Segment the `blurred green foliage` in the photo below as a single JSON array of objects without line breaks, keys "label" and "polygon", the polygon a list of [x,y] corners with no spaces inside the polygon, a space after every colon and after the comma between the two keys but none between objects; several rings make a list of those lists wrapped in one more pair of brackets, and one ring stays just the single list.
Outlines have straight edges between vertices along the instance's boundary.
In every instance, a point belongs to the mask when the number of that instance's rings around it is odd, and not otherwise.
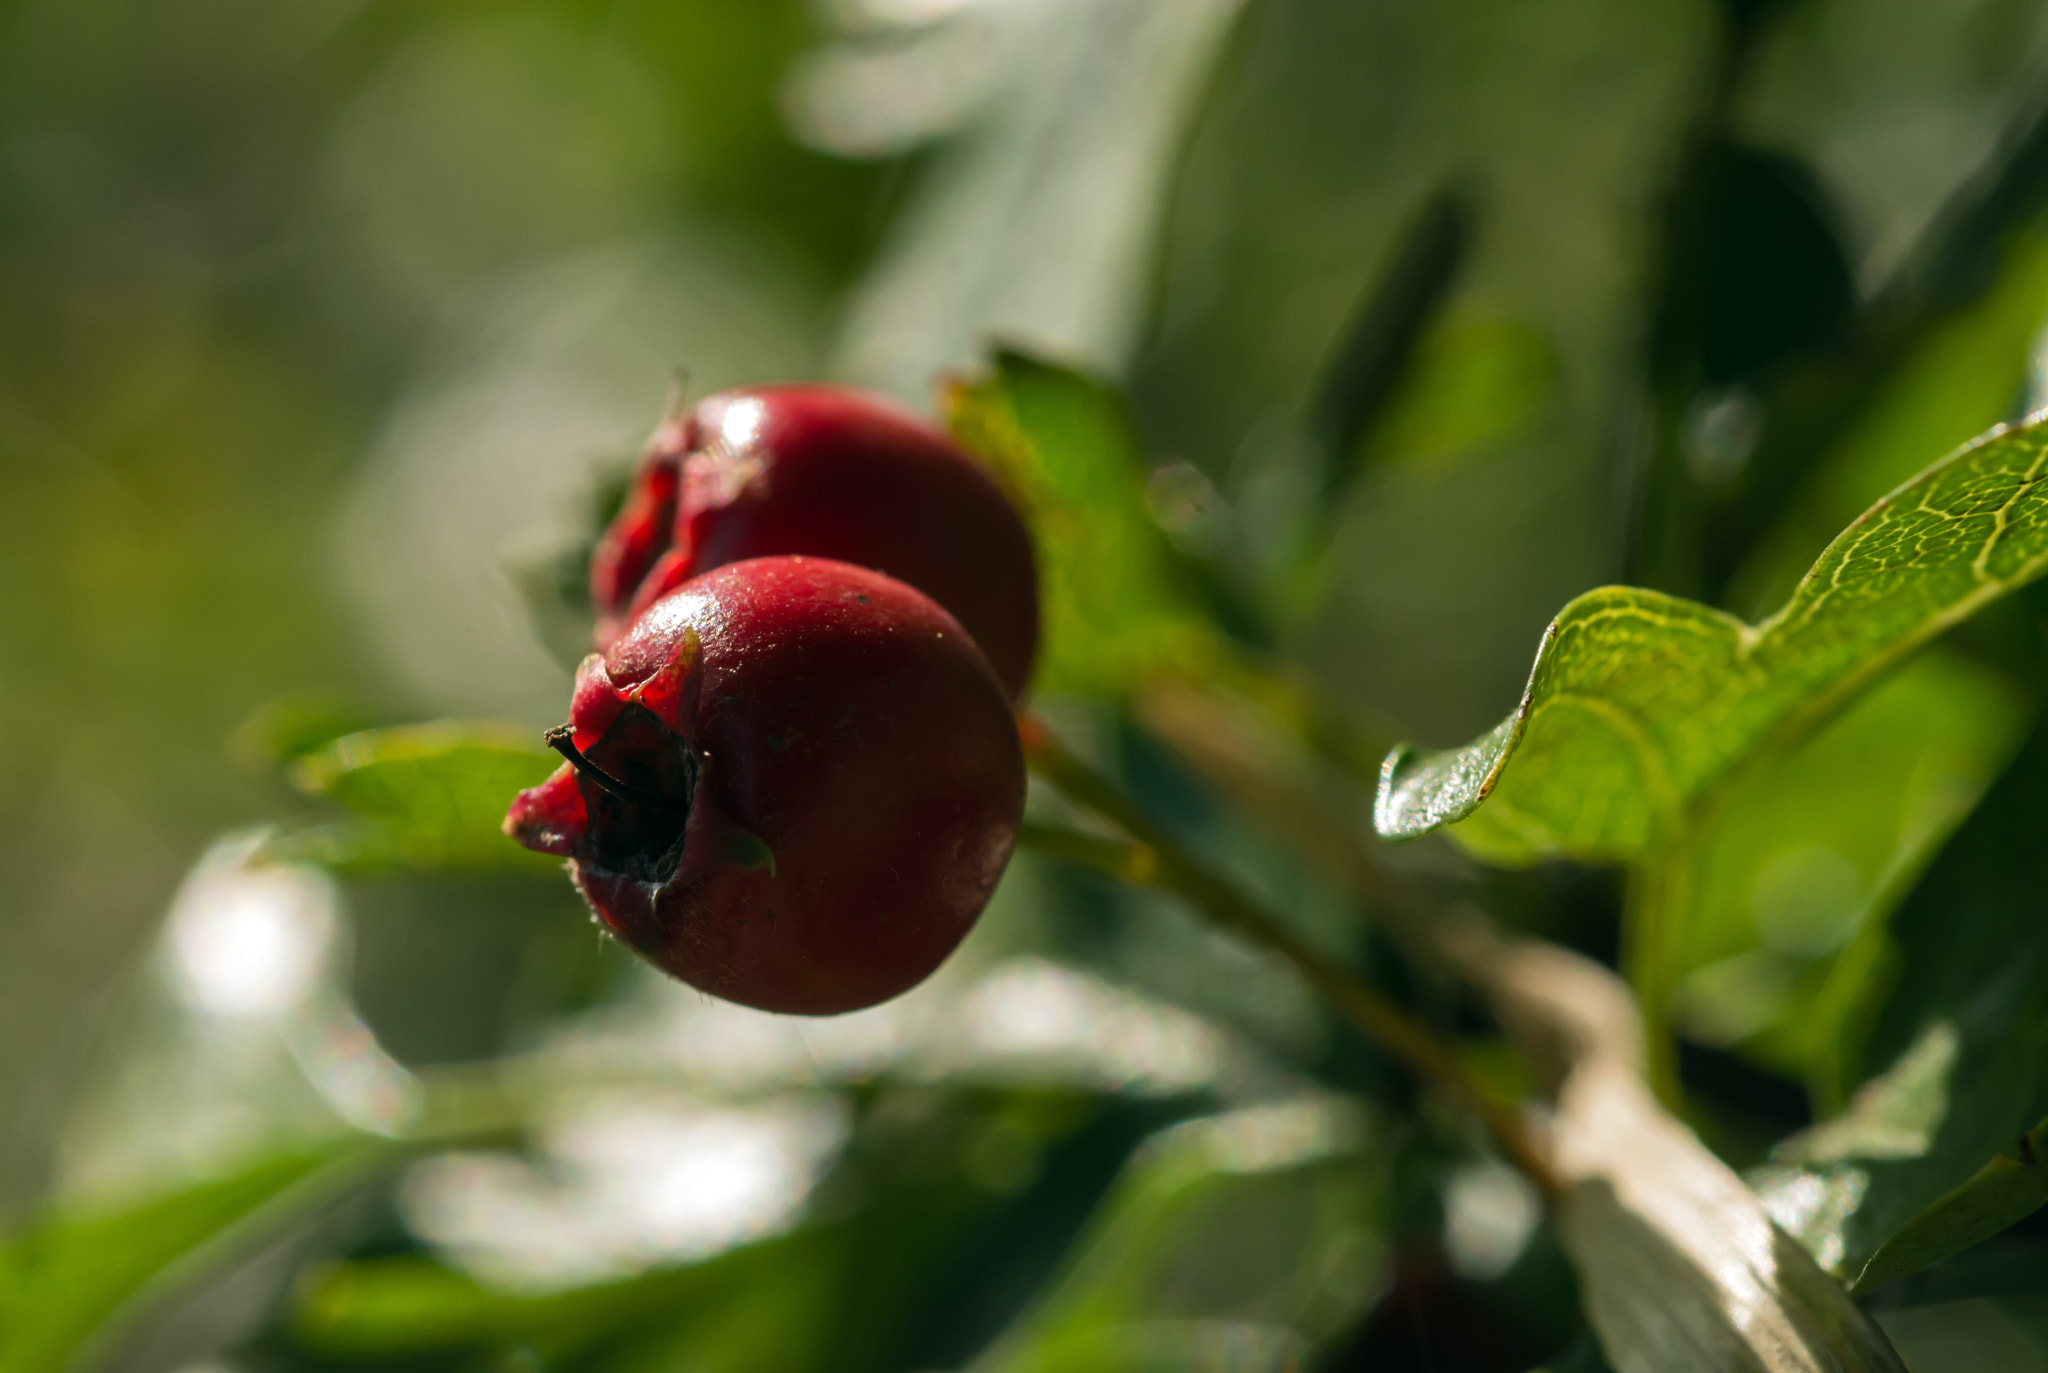
[{"label": "blurred green foliage", "polygon": [[1143,498],[1147,466],[1116,395],[1070,372],[1010,351],[997,356],[987,379],[956,385],[949,398],[953,432],[1002,474],[1029,516],[1038,547],[1047,646],[1033,680],[1042,692],[1105,692],[1176,671],[1204,672],[1218,651],[1213,632],[1183,582],[1166,538]]},{"label": "blurred green foliage", "polygon": [[139,1294],[159,1307],[179,1300],[178,1265],[194,1266],[203,1281],[207,1251],[214,1262],[251,1242],[245,1231],[261,1226],[265,1207],[279,1212],[269,1221],[272,1230],[288,1223],[294,1214],[330,1200],[350,1175],[362,1175],[365,1149],[344,1144],[315,1152],[288,1151],[275,1154],[239,1173],[123,1211],[104,1215],[55,1213],[16,1234],[0,1254],[0,1368],[66,1368],[85,1350],[120,1332],[107,1329],[107,1313],[127,1307]]},{"label": "blurred green foliage", "polygon": [[[2020,0],[1510,5],[1182,0],[520,2],[14,0],[0,10],[0,695],[24,732],[0,806],[0,1370],[171,1369],[1598,1368],[1541,1207],[1448,1115],[1263,961],[1146,894],[1023,856],[962,956],[902,1003],[814,1027],[727,1012],[645,975],[600,937],[559,872],[498,834],[508,794],[541,778],[584,625],[577,560],[664,391],[818,371],[932,396],[1031,510],[1046,578],[1049,645],[1034,704],[1153,818],[1475,1060],[1500,1047],[1463,997],[1393,957],[1351,896],[1308,871],[1252,798],[1215,793],[1139,726],[1133,697],[1161,679],[1211,692],[1293,735],[1339,825],[1364,826],[1360,737],[1471,738],[1512,704],[1558,607],[1659,612],[1638,640],[1550,644],[1537,686],[1567,655],[1680,765],[1661,792],[1625,745],[1567,729],[1543,692],[1479,822],[1520,806],[1478,855],[1540,865],[1491,872],[1436,842],[1386,854],[1397,880],[1630,965],[1674,1054],[1685,1111],[1833,1273],[1887,1284],[1870,1302],[1918,1369],[2048,1366],[2034,1125],[2040,1120],[2039,733],[2012,758],[2048,686],[2039,592],[2022,590],[1853,699],[1846,692],[1983,600],[1942,530],[1877,549],[1868,607],[1799,621],[1827,643],[1749,676],[1685,656],[1668,621],[1727,633],[1775,607],[1857,513],[1961,442],[2041,404],[2048,27]],[[2022,429],[1942,469],[1981,524],[2039,443]],[[1630,861],[1626,951],[1612,884],[1573,863]],[[1514,744],[1514,718],[1430,822]],[[1868,548],[1921,487],[1835,545]],[[266,824],[264,861],[210,838]],[[1034,795],[1034,821],[1072,822],[1060,797]],[[1783,718],[1805,742],[1754,755]]]}]

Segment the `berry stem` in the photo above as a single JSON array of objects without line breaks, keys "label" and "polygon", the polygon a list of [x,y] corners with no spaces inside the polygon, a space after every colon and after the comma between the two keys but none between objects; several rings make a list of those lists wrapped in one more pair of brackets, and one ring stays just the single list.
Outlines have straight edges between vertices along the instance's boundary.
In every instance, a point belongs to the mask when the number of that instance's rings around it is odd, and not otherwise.
[{"label": "berry stem", "polygon": [[687,813],[691,808],[690,798],[671,798],[630,786],[609,774],[592,762],[578,749],[573,740],[573,727],[566,724],[547,731],[543,737],[545,742],[559,753],[583,775],[619,799],[638,804]]},{"label": "berry stem", "polygon": [[1478,1080],[1446,1041],[1351,973],[1306,944],[1225,876],[1207,867],[1141,814],[1115,786],[1065,749],[1040,719],[1027,713],[1018,718],[1029,769],[1075,802],[1116,825],[1134,841],[1128,844],[1057,827],[1027,824],[1020,832],[1020,843],[1126,882],[1174,893],[1218,925],[1280,957],[1355,1028],[1418,1075],[1459,1099],[1483,1122],[1506,1157],[1549,1195],[1559,1190],[1554,1170],[1528,1133],[1515,1103],[1502,1099]]}]

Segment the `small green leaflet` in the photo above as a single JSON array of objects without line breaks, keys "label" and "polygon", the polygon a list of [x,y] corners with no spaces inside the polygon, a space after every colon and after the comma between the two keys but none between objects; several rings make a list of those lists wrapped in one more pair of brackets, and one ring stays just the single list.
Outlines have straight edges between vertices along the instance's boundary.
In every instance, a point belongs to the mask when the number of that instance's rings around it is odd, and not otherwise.
[{"label": "small green leaflet", "polygon": [[1498,862],[1529,862],[1549,854],[1615,862],[1647,860],[1687,831],[1699,809],[1734,772],[1795,742],[1912,650],[2048,567],[2048,424],[1996,429],[1933,466],[1871,507],[1826,549],[1781,611],[1756,626],[1704,605],[1648,590],[1610,586],[1570,602],[1546,631],[1521,703],[1501,725],[1465,748],[1430,754],[1398,747],[1384,763],[1375,808],[1375,827],[1388,839],[1408,839],[1460,821],[1456,836],[1479,856]]},{"label": "small green leaflet", "polygon": [[1004,350],[985,375],[955,385],[948,396],[949,424],[961,442],[990,462],[1025,508],[1036,543],[1044,608],[1044,645],[1034,685],[1042,692],[1123,690],[1147,678],[1205,663],[1216,655],[1213,633],[1178,578],[1174,551],[1145,505],[1146,467],[1121,401],[1112,391],[1078,373]]},{"label": "small green leaflet", "polygon": [[[1796,1136],[1775,1152],[1778,1161],[1757,1171],[1751,1179],[1775,1217],[1823,1263],[1850,1283],[1852,1295],[1866,1295],[1987,1240],[2048,1204],[2048,1119],[2036,1124],[1952,1189],[1938,1196],[1901,1224],[1896,1219],[1970,1146],[1942,1136],[1980,1137],[1984,1111],[1950,1100],[1957,1044],[1951,1027],[1939,1026],[1890,1073],[1876,1082],[1850,1113]],[[1890,1235],[1871,1247],[1874,1234],[1892,1226]]]},{"label": "small green leaflet", "polygon": [[545,779],[562,760],[503,727],[450,722],[361,731],[336,740],[302,759],[293,769],[293,781],[304,791],[336,801],[359,818],[282,835],[266,846],[266,856],[342,869],[475,867],[555,868],[557,860],[529,853],[504,836],[499,828],[514,794]]},{"label": "small green leaflet", "polygon": [[1851,1291],[1861,1296],[1993,1236],[2048,1203],[2048,1120],[2020,1137],[2012,1153],[2000,1153],[1965,1182],[1933,1203],[1876,1250],[1857,1278]]}]

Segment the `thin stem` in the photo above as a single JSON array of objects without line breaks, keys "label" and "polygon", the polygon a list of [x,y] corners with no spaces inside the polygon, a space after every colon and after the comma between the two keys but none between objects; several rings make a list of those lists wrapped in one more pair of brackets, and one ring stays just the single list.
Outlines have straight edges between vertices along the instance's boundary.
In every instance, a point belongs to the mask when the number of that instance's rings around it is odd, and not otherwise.
[{"label": "thin stem", "polygon": [[1021,841],[1065,860],[1097,869],[1119,880],[1173,892],[1213,922],[1280,957],[1362,1034],[1427,1080],[1462,1100],[1484,1123],[1505,1155],[1548,1193],[1558,1190],[1554,1173],[1526,1131],[1516,1106],[1498,1097],[1472,1075],[1453,1049],[1417,1020],[1294,935],[1226,877],[1205,866],[1142,815],[1115,786],[1065,750],[1038,718],[1026,714],[1019,719],[1027,760],[1033,772],[1074,801],[1124,830],[1136,843],[1131,845],[1046,826],[1027,827]]},{"label": "thin stem", "polygon": [[1019,827],[1018,846],[1080,866],[1093,869],[1122,883],[1143,886],[1153,885],[1157,880],[1159,865],[1157,852],[1143,843],[1108,838],[1058,826],[1026,821]]},{"label": "thin stem", "polygon": [[[1437,940],[1441,927],[1435,912],[1386,869],[1350,828],[1335,817],[1343,805],[1289,777],[1274,766],[1275,742],[1246,731],[1242,711],[1187,683],[1167,679],[1153,683],[1135,702],[1140,723],[1178,752],[1218,791],[1345,886],[1381,929],[1413,957],[1435,966],[1445,961]],[[1342,766],[1326,749],[1316,751]]]},{"label": "thin stem", "polygon": [[1672,1035],[1673,989],[1670,976],[1672,935],[1685,916],[1685,906],[1692,890],[1691,865],[1682,845],[1654,866],[1634,868],[1629,875],[1623,921],[1622,966],[1638,1001],[1644,1025],[1645,1074],[1658,1099],[1670,1108],[1680,1100],[1675,1047]]},{"label": "thin stem", "polygon": [[[1224,707],[1212,695],[1185,683],[1161,682],[1149,689],[1137,702],[1140,720],[1208,779],[1210,783],[1348,888],[1374,922],[1413,959],[1481,988],[1490,998],[1499,992],[1483,967],[1474,967],[1455,935],[1461,924],[1417,897],[1339,817],[1346,809],[1275,767],[1275,745],[1246,727],[1242,714]],[[1657,873],[1639,872],[1632,877],[1624,935],[1626,963],[1640,998],[1644,1033],[1630,1036],[1628,1052],[1632,1062],[1640,1051],[1654,1089],[1666,1103],[1678,1100],[1674,1047],[1670,1037],[1669,941],[1683,919],[1693,890],[1692,849],[1683,846],[1667,855]]]}]

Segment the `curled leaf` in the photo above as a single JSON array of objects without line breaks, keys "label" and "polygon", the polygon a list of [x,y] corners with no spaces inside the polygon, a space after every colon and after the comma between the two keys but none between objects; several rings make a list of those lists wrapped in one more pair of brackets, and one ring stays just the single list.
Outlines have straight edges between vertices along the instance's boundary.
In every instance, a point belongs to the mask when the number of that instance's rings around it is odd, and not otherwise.
[{"label": "curled leaf", "polygon": [[1941,461],[1872,506],[1826,549],[1781,611],[1755,626],[1704,605],[1649,590],[1610,586],[1590,592],[1566,605],[1544,636],[1522,701],[1503,724],[1465,748],[1428,754],[1398,748],[1386,760],[1375,804],[1375,825],[1384,837],[1405,840],[1453,823],[1466,846],[1495,861],[1531,861],[1550,854],[1597,860],[1642,860],[1677,836],[1716,789],[1741,768],[1792,744],[1916,647],[2048,568],[2048,424],[1997,429]]}]

